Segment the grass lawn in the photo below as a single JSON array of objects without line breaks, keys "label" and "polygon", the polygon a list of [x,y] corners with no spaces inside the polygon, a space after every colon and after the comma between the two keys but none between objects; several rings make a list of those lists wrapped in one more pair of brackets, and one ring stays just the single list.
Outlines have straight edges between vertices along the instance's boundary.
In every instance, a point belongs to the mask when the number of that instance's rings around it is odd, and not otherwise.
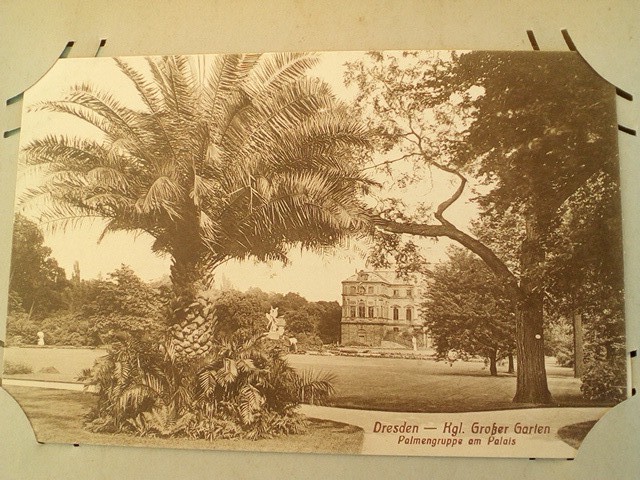
[{"label": "grass lawn", "polygon": [[557,434],[564,442],[577,449],[581,444],[585,437],[597,422],[595,421],[588,421],[566,426],[559,429]]},{"label": "grass lawn", "polygon": [[[343,356],[325,356],[289,355],[289,361],[298,369],[310,368],[330,372],[336,375],[335,387],[336,393],[330,404],[339,407],[389,411],[422,412],[458,412],[524,408],[534,406],[529,404],[513,404],[512,399],[515,394],[516,382],[515,375],[502,372],[496,377],[491,377],[482,362],[476,361],[448,363],[431,360],[417,360],[382,358],[363,358]],[[583,399],[580,390],[580,380],[573,378],[572,369],[555,366],[553,359],[547,363],[548,384],[557,406],[602,406]]]},{"label": "grass lawn", "polygon": [[[534,406],[527,404],[513,404],[511,400],[515,394],[516,379],[514,375],[505,373],[506,366],[501,366],[497,377],[491,377],[483,363],[478,361],[459,361],[451,365],[429,359],[370,358],[343,356],[289,355],[288,359],[295,368],[331,372],[337,377],[334,383],[336,393],[331,404],[339,407],[375,410],[417,412],[458,412],[524,408]],[[35,373],[7,377],[56,381],[74,381],[81,369],[92,366],[94,359],[104,354],[104,350],[51,348],[22,348],[12,347],[5,349],[5,360],[24,363],[32,366]],[[580,380],[573,378],[572,369],[557,366],[552,358],[547,363],[548,384],[557,406],[604,406],[584,400],[580,391]],[[40,369],[54,366],[60,374],[39,373]]]},{"label": "grass lawn", "polygon": [[89,432],[83,428],[83,418],[94,401],[94,394],[89,393],[28,387],[4,386],[27,414],[39,442],[54,443],[117,445],[222,450],[240,450],[286,452],[345,453],[357,453],[361,451],[364,433],[359,427],[325,420],[311,419],[307,434],[292,435],[254,441],[248,440],[217,440],[213,442],[182,438],[163,439],[159,438],[138,437],[125,434],[103,434]]},{"label": "grass lawn", "polygon": [[[63,382],[74,382],[84,368],[91,368],[96,358],[105,355],[106,350],[86,348],[69,348],[47,347],[42,348],[32,347],[4,347],[4,360],[31,366],[34,374],[13,375],[9,378],[36,379]],[[40,372],[51,367],[55,368],[59,373],[55,374]]]}]

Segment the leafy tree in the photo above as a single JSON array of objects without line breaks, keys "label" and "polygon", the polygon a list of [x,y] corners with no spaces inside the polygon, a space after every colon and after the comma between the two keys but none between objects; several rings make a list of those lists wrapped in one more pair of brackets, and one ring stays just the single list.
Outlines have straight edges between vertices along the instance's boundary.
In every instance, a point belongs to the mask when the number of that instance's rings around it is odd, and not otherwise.
[{"label": "leafy tree", "polygon": [[144,107],[130,108],[114,95],[86,83],[72,88],[62,100],[44,102],[34,108],[70,115],[98,128],[98,137],[76,136],[65,133],[37,138],[23,149],[28,164],[46,166],[50,175],[45,183],[27,193],[25,200],[38,212],[41,222],[64,228],[72,226],[80,219],[97,217],[106,221],[103,235],[118,230],[147,233],[154,238],[153,251],[171,256],[171,279],[175,296],[173,322],[180,326],[172,331],[178,336],[197,330],[192,319],[202,317],[203,312],[191,306],[201,285],[218,265],[230,258],[285,259],[289,246],[299,243],[308,248],[334,244],[361,224],[362,207],[356,195],[369,184],[352,159],[356,150],[367,144],[366,132],[358,121],[349,116],[324,82],[305,76],[318,59],[313,54],[275,54],[271,55],[224,55],[209,57],[148,57],[145,65],[116,58],[117,66],[131,83]]},{"label": "leafy tree", "polygon": [[286,314],[286,327],[287,331],[294,335],[298,335],[303,333],[308,335],[316,333],[316,327],[319,320],[311,304],[304,307],[290,312]]},{"label": "leafy tree", "polygon": [[235,333],[242,332],[250,336],[267,331],[267,324],[265,316],[273,305],[272,300],[272,295],[267,294],[258,289],[252,289],[247,292],[242,292],[235,290],[225,290],[216,295],[214,299],[215,309],[216,315],[219,320],[219,334],[225,337],[229,337]]},{"label": "leafy tree", "polygon": [[458,248],[450,249],[448,261],[436,266],[429,278],[425,289],[426,299],[422,305],[421,312],[440,357],[447,357],[451,349],[463,355],[480,355],[488,359],[491,375],[497,375],[497,361],[511,354],[515,348],[515,338],[514,305],[508,294],[483,262],[470,252]]},{"label": "leafy tree", "polygon": [[340,339],[342,310],[339,303],[335,301],[331,302],[323,301],[315,302],[319,312],[318,314],[317,333],[318,335],[324,343],[337,343]]},{"label": "leafy tree", "polygon": [[291,292],[287,292],[282,298],[278,300],[277,306],[280,308],[283,313],[286,312],[297,311],[304,308],[308,306],[308,302],[306,298],[303,297],[297,293]]},{"label": "leafy tree", "polygon": [[91,325],[91,333],[101,345],[110,343],[116,338],[126,332],[139,336],[147,336],[158,341],[161,335],[162,327],[161,317],[164,312],[164,300],[161,294],[142,281],[129,266],[121,265],[118,269],[108,274],[106,280],[97,280],[90,282],[85,286],[84,301],[75,315],[89,321]]},{"label": "leafy tree", "polygon": [[[413,266],[420,261],[413,244],[398,242],[396,235],[410,235],[432,238],[447,237],[479,256],[508,290],[516,303],[516,340],[518,360],[516,402],[550,403],[552,399],[547,384],[544,360],[544,324],[545,282],[550,239],[563,214],[563,206],[578,192],[597,195],[600,187],[592,180],[602,174],[617,196],[617,170],[614,89],[600,78],[575,53],[536,53],[472,52],[464,54],[436,53],[425,57],[410,52],[398,57],[372,53],[371,61],[352,64],[346,79],[360,87],[359,108],[379,134],[377,151],[397,155],[374,166],[389,170],[396,162],[411,161],[414,168],[400,178],[400,184],[407,185],[431,171],[440,178],[449,177],[452,186],[449,196],[435,206],[422,204],[410,210],[398,199],[385,202],[378,207],[375,222],[386,234],[379,246],[396,254],[400,262]],[[495,225],[506,225],[504,219],[513,216],[520,220],[515,263],[499,255],[508,248],[495,249],[487,242],[466,232],[444,217],[449,208],[464,201],[470,177],[477,192],[476,203],[482,216]]]},{"label": "leafy tree", "polygon": [[9,294],[10,298],[9,307],[9,314],[24,312],[37,318],[41,318],[66,306],[65,291],[69,285],[64,271],[51,256],[51,249],[44,245],[44,237],[37,224],[29,220],[22,215],[16,214],[14,222],[12,259],[11,261]]}]

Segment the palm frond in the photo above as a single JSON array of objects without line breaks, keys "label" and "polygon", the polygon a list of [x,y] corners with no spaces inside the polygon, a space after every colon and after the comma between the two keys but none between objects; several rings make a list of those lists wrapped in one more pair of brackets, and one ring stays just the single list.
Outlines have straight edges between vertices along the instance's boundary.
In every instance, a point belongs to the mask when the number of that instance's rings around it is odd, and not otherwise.
[{"label": "palm frond", "polygon": [[274,53],[276,54],[262,56],[256,67],[252,69],[243,87],[248,92],[254,97],[276,91],[288,84],[293,82],[301,78],[313,67],[319,62],[319,57],[313,53]]},{"label": "palm frond", "polygon": [[42,221],[72,227],[74,218],[103,217],[107,222],[102,235],[118,230],[146,232],[154,237],[153,251],[168,253],[175,257],[183,250],[193,252],[194,270],[215,266],[230,257],[286,260],[286,250],[296,243],[306,248],[335,244],[366,225],[367,218],[358,199],[373,183],[357,169],[357,156],[370,145],[367,130],[347,114],[324,81],[308,78],[308,72],[319,60],[315,54],[288,53],[263,55],[224,55],[212,57],[167,56],[146,58],[146,65],[122,58],[114,62],[141,98],[142,106],[131,108],[113,94],[88,84],[75,85],[61,100],[41,103],[36,108],[76,117],[98,129],[86,138],[55,134],[34,140],[23,151],[27,165],[46,165],[51,173],[40,188],[31,189],[25,198],[33,206],[42,207]]},{"label": "palm frond", "polygon": [[85,172],[102,164],[108,155],[108,150],[101,144],[93,140],[72,138],[62,135],[48,135],[42,138],[33,140],[22,149],[23,157],[28,165],[49,165],[52,170],[67,169],[73,169],[80,172]]},{"label": "palm frond", "polygon": [[302,402],[317,405],[322,405],[326,404],[330,397],[335,394],[335,389],[333,385],[336,379],[335,374],[327,372],[317,372],[307,369],[298,374],[297,388]]}]

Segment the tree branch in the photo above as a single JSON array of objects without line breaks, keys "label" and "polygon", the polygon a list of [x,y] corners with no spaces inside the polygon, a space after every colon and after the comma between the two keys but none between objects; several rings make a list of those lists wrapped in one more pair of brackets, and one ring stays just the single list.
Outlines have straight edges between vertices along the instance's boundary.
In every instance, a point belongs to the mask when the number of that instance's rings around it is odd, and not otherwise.
[{"label": "tree branch", "polygon": [[405,154],[400,157],[382,162],[365,167],[360,170],[360,172],[364,172],[364,171],[376,168],[383,166],[387,166],[392,164],[403,160],[408,159],[417,155],[419,155],[415,153],[411,153],[409,154]]},{"label": "tree branch", "polygon": [[460,180],[460,184],[452,196],[448,199],[443,202],[438,206],[434,215],[437,220],[446,225],[454,226],[445,219],[443,215],[446,209],[448,208],[460,198],[465,188],[467,181],[463,175],[456,171],[449,172],[455,174]]},{"label": "tree branch", "polygon": [[388,232],[402,234],[408,234],[432,238],[443,237],[449,238],[457,242],[481,258],[491,270],[505,285],[508,289],[517,299],[521,299],[525,294],[519,287],[517,279],[500,258],[488,247],[478,240],[459,229],[449,222],[441,225],[433,225],[410,222],[404,223],[386,219],[377,215],[372,218],[372,222],[374,226]]}]

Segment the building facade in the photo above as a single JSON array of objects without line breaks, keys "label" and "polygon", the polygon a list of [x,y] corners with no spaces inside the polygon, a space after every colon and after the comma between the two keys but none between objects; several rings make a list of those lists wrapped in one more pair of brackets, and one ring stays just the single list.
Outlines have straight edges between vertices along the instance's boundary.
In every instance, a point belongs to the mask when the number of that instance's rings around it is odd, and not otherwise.
[{"label": "building facade", "polygon": [[419,318],[419,307],[421,300],[419,290],[415,280],[406,280],[398,277],[394,271],[366,271],[362,270],[342,282],[342,296],[341,345],[353,345],[380,346],[382,341],[397,334],[414,331],[422,331],[422,322]]}]

